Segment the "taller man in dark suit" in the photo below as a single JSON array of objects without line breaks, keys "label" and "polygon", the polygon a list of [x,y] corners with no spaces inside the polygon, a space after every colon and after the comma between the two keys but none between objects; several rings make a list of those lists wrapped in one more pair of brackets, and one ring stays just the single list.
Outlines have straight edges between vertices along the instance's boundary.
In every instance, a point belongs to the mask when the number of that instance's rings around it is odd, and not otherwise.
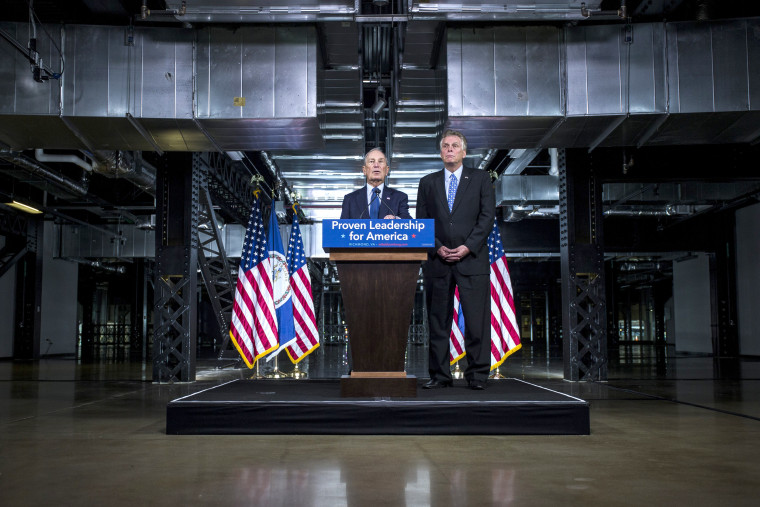
[{"label": "taller man in dark suit", "polygon": [[395,218],[410,219],[407,194],[384,185],[384,181],[389,172],[389,168],[385,154],[381,150],[376,148],[369,151],[366,155],[362,171],[366,178],[367,184],[361,188],[344,196],[340,219],[359,219],[380,218],[391,219]]},{"label": "taller man in dark suit", "polygon": [[422,386],[428,389],[452,386],[449,357],[449,340],[452,321],[454,293],[458,284],[465,325],[465,346],[467,365],[464,375],[471,389],[481,390],[485,388],[490,368],[490,267],[487,239],[492,229],[495,215],[495,194],[488,172],[462,166],[467,146],[464,134],[447,129],[440,142],[440,151],[445,169],[425,176],[420,180],[417,199],[417,219],[435,219],[435,248],[430,251],[423,270],[429,317],[429,367],[430,381]]}]

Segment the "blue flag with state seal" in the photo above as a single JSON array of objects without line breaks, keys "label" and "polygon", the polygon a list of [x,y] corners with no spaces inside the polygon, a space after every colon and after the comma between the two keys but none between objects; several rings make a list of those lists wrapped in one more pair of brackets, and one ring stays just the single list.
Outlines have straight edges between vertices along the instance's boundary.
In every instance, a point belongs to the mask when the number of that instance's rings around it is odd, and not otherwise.
[{"label": "blue flag with state seal", "polygon": [[290,282],[290,275],[275,210],[276,201],[273,201],[267,233],[267,248],[272,268],[273,294],[279,333],[279,347],[268,356],[267,360],[273,359],[279,352],[293,343],[296,339],[293,316],[292,293]]}]

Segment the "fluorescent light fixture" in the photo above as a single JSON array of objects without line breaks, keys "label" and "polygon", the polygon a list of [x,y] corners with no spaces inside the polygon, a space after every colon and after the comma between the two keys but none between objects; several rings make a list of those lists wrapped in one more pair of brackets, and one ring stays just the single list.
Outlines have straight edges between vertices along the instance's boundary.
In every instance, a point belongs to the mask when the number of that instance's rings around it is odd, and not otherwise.
[{"label": "fluorescent light fixture", "polygon": [[40,214],[43,212],[33,207],[14,200],[11,202],[5,203],[6,205],[25,212],[32,214]]}]

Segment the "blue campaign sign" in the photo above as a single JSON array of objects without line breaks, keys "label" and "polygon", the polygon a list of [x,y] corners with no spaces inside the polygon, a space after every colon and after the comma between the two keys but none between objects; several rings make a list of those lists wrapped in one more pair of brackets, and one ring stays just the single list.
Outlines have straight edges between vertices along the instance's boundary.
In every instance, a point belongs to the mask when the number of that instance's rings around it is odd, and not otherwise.
[{"label": "blue campaign sign", "polygon": [[332,219],[322,221],[322,246],[326,251],[332,248],[430,248],[434,246],[434,219]]}]

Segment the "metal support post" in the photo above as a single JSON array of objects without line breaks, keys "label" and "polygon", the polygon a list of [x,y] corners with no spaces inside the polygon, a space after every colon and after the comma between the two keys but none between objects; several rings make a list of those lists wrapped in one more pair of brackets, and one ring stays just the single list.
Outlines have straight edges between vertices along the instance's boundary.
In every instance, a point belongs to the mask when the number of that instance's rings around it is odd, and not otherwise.
[{"label": "metal support post", "polygon": [[191,167],[161,168],[158,173],[157,184],[156,269],[155,273],[154,300],[153,382],[195,382],[196,370],[197,318],[198,222],[200,169],[194,162]]},{"label": "metal support post", "polygon": [[560,238],[563,311],[564,379],[574,381],[583,380],[603,381],[607,379],[607,363],[606,314],[601,187],[595,176],[590,155],[577,150],[569,151],[562,149],[559,153],[560,185]]},{"label": "metal support post", "polygon": [[[235,278],[231,267],[228,261],[208,187],[208,167],[202,159],[200,154],[196,153],[193,157],[193,163],[199,167],[201,176],[199,216],[198,221],[198,260],[204,282],[217,322],[220,334],[215,341],[217,345],[217,358],[222,360],[230,341],[230,320],[234,304],[235,290]],[[234,349],[230,349],[232,358],[239,358],[239,354]]]}]

